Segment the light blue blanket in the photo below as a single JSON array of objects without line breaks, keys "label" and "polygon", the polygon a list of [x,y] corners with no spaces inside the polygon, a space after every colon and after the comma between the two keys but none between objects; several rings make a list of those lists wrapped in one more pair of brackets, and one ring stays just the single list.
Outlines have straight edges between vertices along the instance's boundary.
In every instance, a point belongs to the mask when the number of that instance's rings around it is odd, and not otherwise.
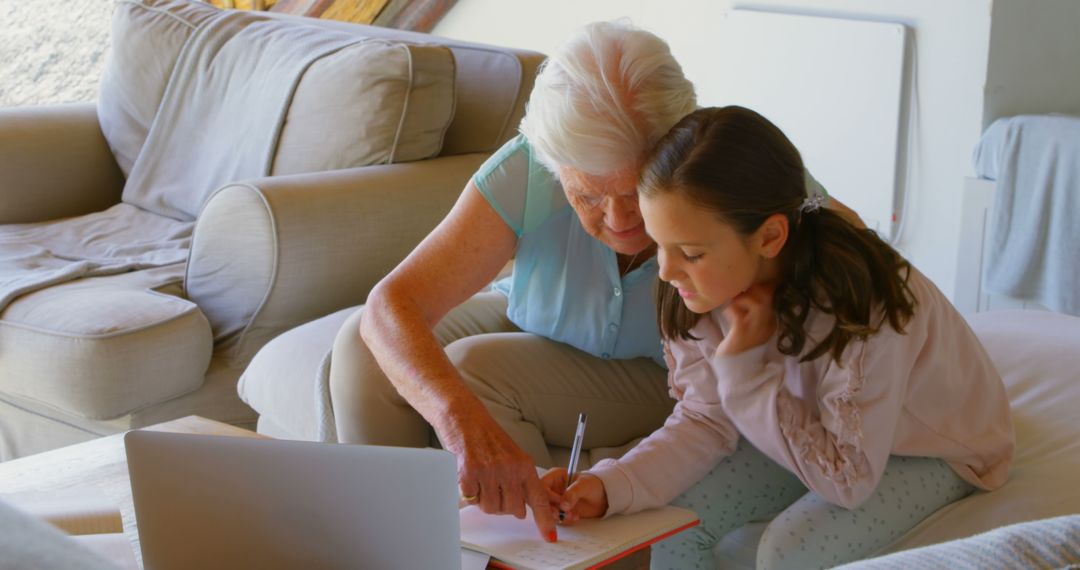
[{"label": "light blue blanket", "polygon": [[158,267],[175,266],[173,271],[161,274],[163,281],[155,283],[154,287],[182,279],[183,267],[188,255],[193,224],[156,215],[122,202],[105,211],[52,222],[0,225],[0,314],[19,297],[56,285],[83,278],[106,276]]},{"label": "light blue blanket", "polygon": [[987,129],[975,151],[975,167],[979,176],[997,181],[997,191],[992,215],[985,272],[985,288],[993,293],[1034,300],[1056,311],[1080,316],[1080,118],[1061,115],[1012,116],[997,120]]}]

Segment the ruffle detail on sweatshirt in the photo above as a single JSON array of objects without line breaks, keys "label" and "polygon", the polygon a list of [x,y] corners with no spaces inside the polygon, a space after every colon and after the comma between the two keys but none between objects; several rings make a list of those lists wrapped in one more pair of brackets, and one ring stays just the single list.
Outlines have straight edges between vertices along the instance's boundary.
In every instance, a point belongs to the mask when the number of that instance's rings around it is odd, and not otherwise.
[{"label": "ruffle detail on sweatshirt", "polygon": [[827,396],[822,404],[832,409],[838,423],[838,433],[830,434],[819,421],[811,423],[808,414],[789,392],[783,390],[778,394],[777,401],[781,431],[794,447],[805,462],[817,465],[828,479],[846,487],[851,487],[869,473],[869,463],[862,449],[862,416],[856,400],[863,387],[865,379],[862,370],[862,354],[856,362],[849,362],[847,383],[839,394]]},{"label": "ruffle detail on sweatshirt", "polygon": [[677,368],[677,363],[670,349],[668,340],[662,343],[663,353],[663,357],[667,366],[668,373],[667,376],[667,382],[669,390],[669,395],[676,400],[681,400],[684,393],[684,391],[678,388],[676,384],[675,379]]}]

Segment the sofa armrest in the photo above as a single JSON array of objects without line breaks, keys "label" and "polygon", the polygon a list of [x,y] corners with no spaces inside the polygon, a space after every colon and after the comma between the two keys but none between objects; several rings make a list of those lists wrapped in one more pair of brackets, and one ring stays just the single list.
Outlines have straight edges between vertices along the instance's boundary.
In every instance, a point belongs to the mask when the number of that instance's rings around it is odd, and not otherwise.
[{"label": "sofa armrest", "polygon": [[5,108],[0,110],[0,224],[36,222],[84,214],[104,210],[120,201],[124,180],[123,173],[117,165],[99,125],[96,108],[93,103],[79,104]]},{"label": "sofa armrest", "polygon": [[232,360],[245,362],[264,344],[283,331],[346,307],[364,303],[371,288],[412,250],[450,210],[473,173],[489,155],[468,154],[400,164],[374,166],[319,173],[267,178],[225,186],[210,198],[196,222],[186,279],[186,292],[210,320],[218,350],[228,349]]}]

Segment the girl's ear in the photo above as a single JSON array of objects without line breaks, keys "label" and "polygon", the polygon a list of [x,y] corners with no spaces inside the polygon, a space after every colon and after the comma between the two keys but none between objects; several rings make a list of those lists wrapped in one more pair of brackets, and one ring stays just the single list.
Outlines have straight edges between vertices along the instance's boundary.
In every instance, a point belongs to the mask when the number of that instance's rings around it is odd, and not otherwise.
[{"label": "girl's ear", "polygon": [[775,258],[780,252],[785,244],[789,234],[789,226],[787,216],[778,213],[770,216],[764,221],[757,231],[759,242],[758,246],[760,255],[767,259]]}]

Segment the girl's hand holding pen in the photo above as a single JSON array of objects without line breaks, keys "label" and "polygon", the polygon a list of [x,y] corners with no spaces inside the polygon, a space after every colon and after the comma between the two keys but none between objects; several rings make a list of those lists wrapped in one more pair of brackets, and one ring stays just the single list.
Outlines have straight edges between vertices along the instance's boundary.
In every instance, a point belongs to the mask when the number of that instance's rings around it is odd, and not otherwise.
[{"label": "girl's hand holding pen", "polygon": [[549,499],[553,507],[564,513],[563,524],[572,524],[580,519],[601,517],[606,513],[608,506],[605,488],[601,479],[588,473],[580,473],[575,476],[573,484],[566,488],[568,471],[563,468],[551,468],[541,479],[548,492]]}]

